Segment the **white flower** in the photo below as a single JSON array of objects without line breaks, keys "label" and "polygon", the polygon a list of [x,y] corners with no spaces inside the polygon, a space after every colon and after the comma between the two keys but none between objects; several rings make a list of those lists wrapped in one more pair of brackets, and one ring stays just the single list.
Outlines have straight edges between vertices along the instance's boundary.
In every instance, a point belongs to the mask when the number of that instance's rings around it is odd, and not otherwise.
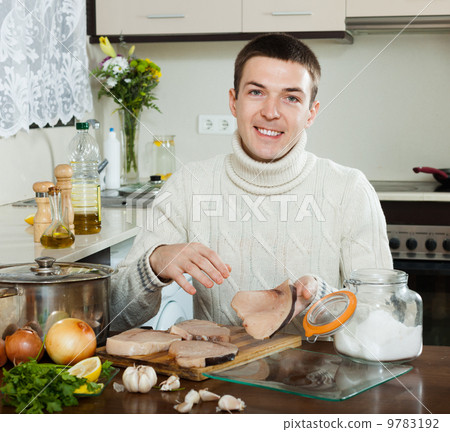
[{"label": "white flower", "polygon": [[106,61],[103,65],[103,69],[108,69],[112,74],[117,75],[115,76],[120,75],[124,73],[129,69],[129,65],[127,59],[123,57],[119,56],[116,57],[112,58],[111,58]]},{"label": "white flower", "polygon": [[131,81],[131,79],[127,78],[125,78],[124,81],[126,83],[130,83]]},{"label": "white flower", "polygon": [[109,77],[110,78],[107,78],[106,82],[106,86],[109,88],[113,88],[117,84],[117,80],[113,78]]}]

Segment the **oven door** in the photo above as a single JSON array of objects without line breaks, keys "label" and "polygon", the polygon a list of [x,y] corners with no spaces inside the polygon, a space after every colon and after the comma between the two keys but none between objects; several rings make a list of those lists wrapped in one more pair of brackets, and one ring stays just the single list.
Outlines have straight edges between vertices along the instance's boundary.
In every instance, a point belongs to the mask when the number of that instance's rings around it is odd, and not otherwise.
[{"label": "oven door", "polygon": [[394,259],[394,268],[405,272],[409,275],[408,282],[408,286],[422,297],[423,303],[423,343],[426,345],[443,345],[450,346],[450,261],[408,260]]}]

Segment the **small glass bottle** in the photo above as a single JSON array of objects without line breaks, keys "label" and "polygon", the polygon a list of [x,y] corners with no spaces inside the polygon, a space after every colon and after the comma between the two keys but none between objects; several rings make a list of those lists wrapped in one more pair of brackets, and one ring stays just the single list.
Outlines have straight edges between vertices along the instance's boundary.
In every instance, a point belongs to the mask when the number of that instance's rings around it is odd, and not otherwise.
[{"label": "small glass bottle", "polygon": [[41,244],[46,248],[50,248],[57,249],[70,247],[75,242],[75,237],[68,227],[64,225],[61,212],[61,196],[60,189],[56,187],[50,187],[48,191],[52,217],[52,221],[49,227],[44,232],[40,240]]},{"label": "small glass bottle", "polygon": [[153,142],[154,146],[154,168],[153,170],[155,175],[160,175],[163,181],[167,180],[176,169],[175,147],[174,140],[175,135],[164,135],[160,136],[155,136]]}]

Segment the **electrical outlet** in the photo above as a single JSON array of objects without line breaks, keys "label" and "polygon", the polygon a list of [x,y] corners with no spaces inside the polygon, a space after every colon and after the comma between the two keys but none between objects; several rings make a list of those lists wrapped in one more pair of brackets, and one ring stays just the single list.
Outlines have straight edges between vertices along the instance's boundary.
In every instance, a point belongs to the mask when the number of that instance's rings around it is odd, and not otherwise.
[{"label": "electrical outlet", "polygon": [[236,119],[231,115],[199,115],[198,122],[198,130],[199,134],[215,134],[232,135],[237,127]]}]

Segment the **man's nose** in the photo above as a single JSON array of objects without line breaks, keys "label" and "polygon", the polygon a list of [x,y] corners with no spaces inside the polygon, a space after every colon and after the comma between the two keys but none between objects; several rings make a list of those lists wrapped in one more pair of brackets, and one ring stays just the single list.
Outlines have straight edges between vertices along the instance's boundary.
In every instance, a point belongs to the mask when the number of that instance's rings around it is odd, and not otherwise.
[{"label": "man's nose", "polygon": [[279,111],[279,101],[275,98],[268,97],[264,102],[261,111],[261,115],[266,118],[270,120],[275,119],[280,117]]}]

